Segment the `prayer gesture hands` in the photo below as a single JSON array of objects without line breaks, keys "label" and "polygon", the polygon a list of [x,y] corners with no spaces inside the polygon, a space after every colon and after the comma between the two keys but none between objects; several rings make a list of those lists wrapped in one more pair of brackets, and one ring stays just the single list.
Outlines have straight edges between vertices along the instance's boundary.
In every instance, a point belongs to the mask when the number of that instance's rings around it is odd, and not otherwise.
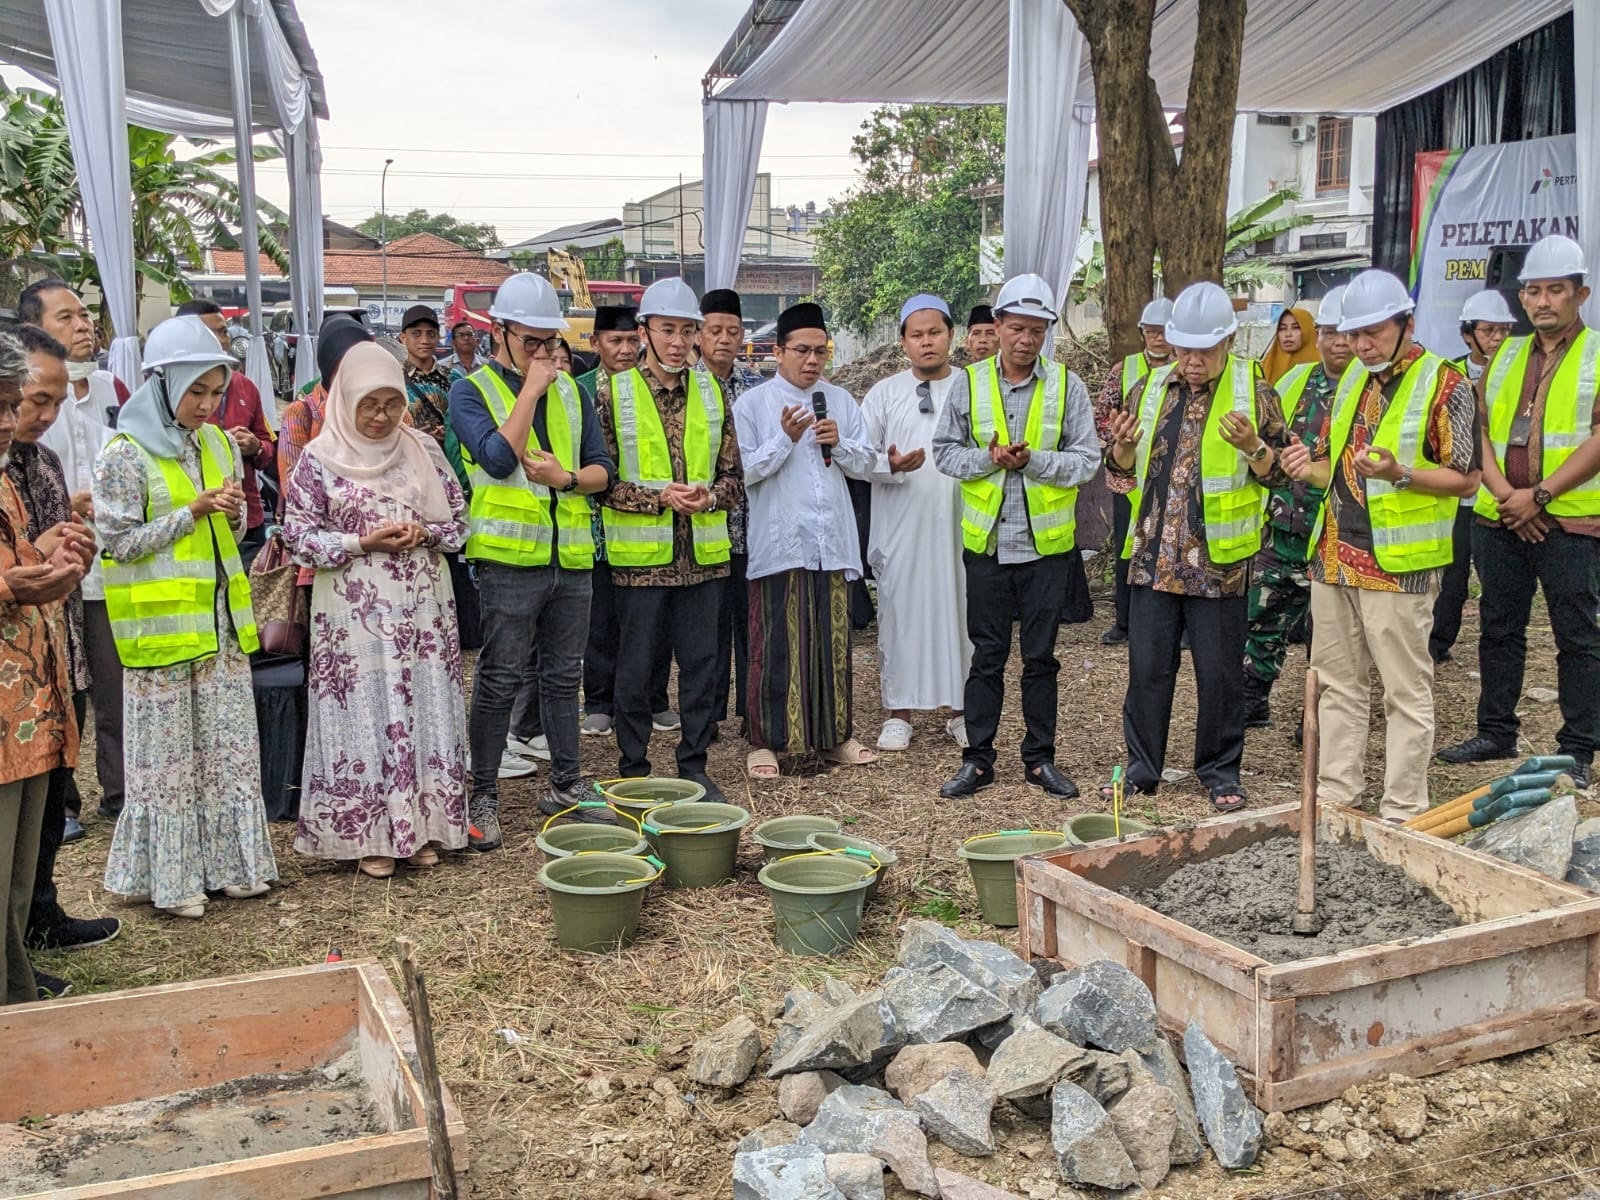
[{"label": "prayer gesture hands", "polygon": [[71,521],[58,523],[42,533],[34,542],[35,547],[49,562],[79,566],[83,572],[87,571],[92,562],[96,546],[81,519],[75,516]]},{"label": "prayer gesture hands", "polygon": [[1251,421],[1244,415],[1235,411],[1231,411],[1222,415],[1219,424],[1219,430],[1223,438],[1231,445],[1247,454],[1254,452],[1260,444],[1260,439]]},{"label": "prayer gesture hands", "polygon": [[1312,464],[1311,450],[1297,439],[1285,447],[1279,456],[1279,461],[1290,478],[1298,482],[1304,482],[1309,476]]},{"label": "prayer gesture hands", "polygon": [[1392,452],[1384,447],[1376,446],[1369,446],[1364,454],[1356,456],[1354,466],[1357,473],[1364,478],[1374,478],[1392,483],[1401,477],[1402,471]]},{"label": "prayer gesture hands", "polygon": [[997,433],[992,436],[988,447],[991,461],[1003,470],[1021,470],[1030,459],[1030,452],[1026,442],[1004,445],[999,444]]},{"label": "prayer gesture hands", "polygon": [[899,453],[895,445],[891,444],[886,451],[891,473],[903,473],[917,470],[925,463],[925,452],[922,448],[915,449],[905,454]]},{"label": "prayer gesture hands", "polygon": [[782,408],[780,416],[780,422],[783,431],[793,443],[797,443],[806,430],[814,421],[814,413],[804,405],[793,405]]},{"label": "prayer gesture hands", "polygon": [[235,481],[230,480],[220,487],[205,489],[187,506],[191,514],[197,521],[207,516],[219,513],[226,516],[231,521],[237,517],[244,499],[242,488]]},{"label": "prayer gesture hands", "polygon": [[244,426],[235,426],[227,431],[238,446],[241,456],[245,458],[253,458],[258,455],[261,449],[261,443],[251,430]]},{"label": "prayer gesture hands", "polygon": [[555,489],[564,488],[569,481],[569,473],[552,454],[536,447],[521,457],[524,473],[530,481]]},{"label": "prayer gesture hands", "polygon": [[84,575],[84,569],[79,563],[62,561],[59,553],[47,563],[31,566],[17,566],[0,571],[0,576],[9,590],[11,601],[17,604],[38,606],[61,600],[71,593]]},{"label": "prayer gesture hands", "polygon": [[361,549],[367,553],[402,553],[422,544],[428,535],[423,526],[414,522],[387,522],[360,538]]},{"label": "prayer gesture hands", "polygon": [[672,482],[660,491],[663,504],[677,512],[685,515],[709,510],[713,501],[712,493],[703,485]]}]

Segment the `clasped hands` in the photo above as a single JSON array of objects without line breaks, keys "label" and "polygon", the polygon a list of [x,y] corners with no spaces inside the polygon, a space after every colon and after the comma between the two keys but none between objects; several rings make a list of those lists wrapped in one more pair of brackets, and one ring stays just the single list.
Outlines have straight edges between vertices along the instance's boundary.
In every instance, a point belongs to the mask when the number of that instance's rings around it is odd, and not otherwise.
[{"label": "clasped hands", "polygon": [[57,523],[34,540],[33,546],[47,561],[34,565],[17,565],[0,572],[14,602],[26,605],[42,605],[63,599],[72,592],[87,572],[93,560],[96,546],[81,518],[74,514],[70,520]]},{"label": "clasped hands", "polygon": [[367,553],[401,553],[422,545],[429,535],[424,525],[414,522],[386,522],[360,538],[361,549]]}]

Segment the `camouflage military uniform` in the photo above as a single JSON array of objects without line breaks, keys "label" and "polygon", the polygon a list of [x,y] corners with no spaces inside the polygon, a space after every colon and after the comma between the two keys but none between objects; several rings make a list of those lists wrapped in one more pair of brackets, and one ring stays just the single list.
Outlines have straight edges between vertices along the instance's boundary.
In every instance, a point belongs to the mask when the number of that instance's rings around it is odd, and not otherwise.
[{"label": "camouflage military uniform", "polygon": [[[1265,692],[1279,676],[1285,657],[1290,633],[1308,614],[1310,593],[1306,567],[1311,532],[1324,491],[1297,482],[1290,487],[1271,489],[1267,511],[1268,524],[1260,551],[1254,560],[1248,610],[1248,627],[1244,664],[1247,686],[1253,679]],[[1321,364],[1314,366],[1289,426],[1290,433],[1310,449],[1314,458],[1327,458],[1327,428],[1337,381],[1329,380]]]}]

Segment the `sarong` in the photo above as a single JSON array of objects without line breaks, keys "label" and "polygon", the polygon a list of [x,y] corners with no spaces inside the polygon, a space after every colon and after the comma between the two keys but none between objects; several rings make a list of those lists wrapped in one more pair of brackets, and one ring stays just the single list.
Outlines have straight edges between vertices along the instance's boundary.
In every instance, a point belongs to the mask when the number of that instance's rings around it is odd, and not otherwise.
[{"label": "sarong", "polygon": [[782,755],[800,755],[834,748],[850,739],[852,688],[849,590],[843,571],[825,572],[797,569],[749,581],[749,674],[747,696],[747,736],[751,745]]}]

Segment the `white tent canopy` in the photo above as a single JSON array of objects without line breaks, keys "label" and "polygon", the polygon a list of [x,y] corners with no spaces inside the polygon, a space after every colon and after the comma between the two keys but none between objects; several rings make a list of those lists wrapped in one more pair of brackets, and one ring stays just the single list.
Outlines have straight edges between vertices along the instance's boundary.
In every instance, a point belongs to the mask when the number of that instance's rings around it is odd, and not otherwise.
[{"label": "white tent canopy", "polygon": [[[297,324],[303,336],[297,365],[303,375],[315,364],[314,337],[322,309],[320,152],[316,120],[327,116],[322,80],[292,0],[0,0],[0,58],[60,87],[83,201],[114,333],[110,369],[131,386],[139,381],[128,152],[125,128],[128,122],[191,136],[230,136],[243,148],[257,129],[271,131],[286,154],[291,187],[290,244]],[[244,151],[238,161],[251,339],[245,370],[266,395],[272,395],[271,371],[262,335],[253,156]]]},{"label": "white tent canopy", "polygon": [[[1008,103],[1007,146],[1028,150],[1010,157],[1006,192],[1007,274],[1031,269],[1064,284],[1060,262],[1046,247],[1074,244],[1088,168],[1084,123],[1095,105],[1092,74],[1074,23],[1061,0],[804,0],[766,48],[705,104],[743,107],[748,114],[769,102]],[[1600,263],[1600,158],[1600,106],[1591,69],[1600,51],[1600,0],[1421,0],[1404,7],[1387,0],[1274,0],[1248,7],[1238,102],[1241,111],[1373,114],[1405,102],[1462,73],[1569,10],[1574,13],[1579,184],[1585,205],[1579,222],[1591,262]],[[727,121],[707,112],[707,286],[731,286],[738,265],[712,253],[724,243],[723,227],[744,217],[715,203],[723,195],[749,196],[756,164],[729,140],[742,135],[760,149],[761,120]],[[1166,108],[1184,109],[1194,46],[1197,0],[1157,0],[1150,69]],[[747,166],[748,180],[714,180],[711,167]],[[1057,188],[1066,188],[1077,200],[1063,206]],[[1076,80],[1070,97],[1061,77]],[[1071,236],[1052,227],[1067,220]]]}]

